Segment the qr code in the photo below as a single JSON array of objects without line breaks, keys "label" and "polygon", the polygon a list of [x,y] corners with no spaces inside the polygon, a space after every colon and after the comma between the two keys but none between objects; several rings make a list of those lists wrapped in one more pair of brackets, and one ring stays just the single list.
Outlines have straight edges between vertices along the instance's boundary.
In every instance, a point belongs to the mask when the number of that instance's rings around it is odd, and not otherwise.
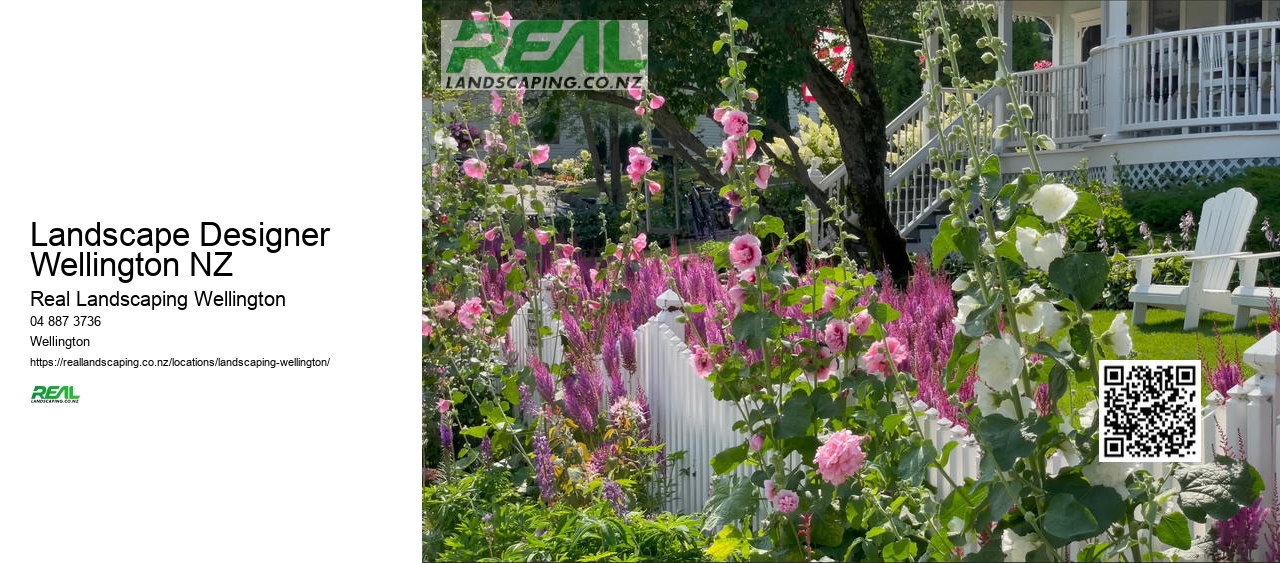
[{"label": "qr code", "polygon": [[1202,462],[1203,430],[1201,419],[1201,363],[1197,360],[1178,361],[1166,360],[1100,360],[1099,411],[1099,462]]}]

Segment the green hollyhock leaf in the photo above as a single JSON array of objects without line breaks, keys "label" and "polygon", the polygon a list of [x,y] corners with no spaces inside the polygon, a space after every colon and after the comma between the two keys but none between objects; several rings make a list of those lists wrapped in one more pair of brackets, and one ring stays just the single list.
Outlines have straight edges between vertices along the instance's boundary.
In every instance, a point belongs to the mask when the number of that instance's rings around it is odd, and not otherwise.
[{"label": "green hollyhock leaf", "polygon": [[722,475],[731,471],[739,465],[747,458],[748,452],[747,445],[743,444],[723,450],[715,456],[709,461],[716,474]]},{"label": "green hollyhock leaf", "polygon": [[1082,504],[1070,493],[1060,493],[1051,495],[1044,519],[1044,529],[1046,533],[1070,541],[1089,538],[1099,533],[1097,520],[1089,509]]},{"label": "green hollyhock leaf", "polygon": [[1085,310],[1091,309],[1104,291],[1109,271],[1109,263],[1106,255],[1100,252],[1089,252],[1085,253],[1075,253],[1053,261],[1049,270],[1049,279],[1054,286],[1071,296]]},{"label": "green hollyhock leaf", "polygon": [[1025,422],[1021,424],[999,414],[994,414],[983,417],[982,423],[977,429],[976,434],[986,450],[986,456],[990,456],[1000,470],[1011,470],[1018,457],[1027,457],[1033,454],[1037,435],[1047,430],[1047,423],[1039,418],[1033,426]]},{"label": "green hollyhock leaf", "polygon": [[808,394],[803,390],[797,390],[784,402],[777,428],[776,439],[783,439],[797,437],[806,435],[810,426],[814,420],[814,411]]},{"label": "green hollyhock leaf", "polygon": [[1180,466],[1173,471],[1172,477],[1178,481],[1182,490],[1178,498],[1182,511],[1190,520],[1200,523],[1206,522],[1206,516],[1217,520],[1225,520],[1231,518],[1243,507],[1252,505],[1259,497],[1264,486],[1261,476],[1251,465],[1223,456],[1217,456],[1214,463]]},{"label": "green hollyhock leaf", "polygon": [[927,470],[937,455],[936,449],[931,440],[926,440],[919,441],[906,452],[900,459],[897,469],[898,477],[909,482],[913,486],[918,486],[923,480]]},{"label": "green hollyhock leaf", "polygon": [[716,534],[724,527],[739,521],[756,511],[758,504],[755,494],[756,488],[749,480],[733,475],[716,478],[712,488],[712,493],[704,506],[705,517],[702,531],[707,534]]},{"label": "green hollyhock leaf", "polygon": [[1180,513],[1175,512],[1163,516],[1155,529],[1156,537],[1169,546],[1183,550],[1191,549],[1192,541],[1187,517]]}]

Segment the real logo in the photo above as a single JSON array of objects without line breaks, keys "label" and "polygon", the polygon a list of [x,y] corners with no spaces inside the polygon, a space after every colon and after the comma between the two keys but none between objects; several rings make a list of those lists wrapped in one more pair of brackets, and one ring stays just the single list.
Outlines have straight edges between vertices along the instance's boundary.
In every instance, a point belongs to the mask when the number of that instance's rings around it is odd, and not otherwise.
[{"label": "real logo", "polygon": [[33,388],[31,399],[32,403],[55,402],[66,402],[75,403],[79,401],[80,397],[74,390],[74,386],[42,386],[38,385]]},{"label": "real logo", "polygon": [[513,22],[510,28],[493,21],[441,20],[441,79],[445,89],[514,89],[520,85],[528,89],[622,89],[644,82],[647,63],[647,20],[529,20]]}]

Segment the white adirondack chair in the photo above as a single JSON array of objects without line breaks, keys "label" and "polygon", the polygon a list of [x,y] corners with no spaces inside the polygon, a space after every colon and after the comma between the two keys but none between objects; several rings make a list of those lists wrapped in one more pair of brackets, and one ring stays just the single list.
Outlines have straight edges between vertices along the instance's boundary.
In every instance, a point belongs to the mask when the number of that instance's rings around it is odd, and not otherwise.
[{"label": "white adirondack chair", "polygon": [[[1195,250],[1134,256],[1128,259],[1136,262],[1136,284],[1130,290],[1130,300],[1133,304],[1133,325],[1145,324],[1146,311],[1149,306],[1185,311],[1184,331],[1197,328],[1202,309],[1231,314],[1238,312],[1232,301],[1229,285],[1236,262],[1232,259],[1249,254],[1241,251],[1257,206],[1257,198],[1238,186],[1207,200],[1202,209]],[[1155,260],[1182,255],[1191,266],[1190,282],[1188,286],[1152,284],[1152,274]]]},{"label": "white adirondack chair", "polygon": [[1268,253],[1250,254],[1235,258],[1240,267],[1240,285],[1230,293],[1232,304],[1236,306],[1234,329],[1239,330],[1246,327],[1250,321],[1251,317],[1269,313],[1270,303],[1270,298],[1273,293],[1280,299],[1280,288],[1274,288],[1267,286],[1256,286],[1257,271],[1260,260],[1280,257],[1280,252],[1266,252]]}]

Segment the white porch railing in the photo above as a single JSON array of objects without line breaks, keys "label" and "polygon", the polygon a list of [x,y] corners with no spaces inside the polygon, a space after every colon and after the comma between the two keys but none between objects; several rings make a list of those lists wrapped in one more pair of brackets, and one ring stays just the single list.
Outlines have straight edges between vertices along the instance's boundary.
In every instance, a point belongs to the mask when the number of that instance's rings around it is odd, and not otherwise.
[{"label": "white porch railing", "polygon": [[1117,48],[1098,51],[1103,57],[1118,56],[1121,62],[1121,110],[1118,132],[1148,133],[1166,129],[1180,129],[1280,123],[1280,108],[1276,93],[1275,74],[1280,57],[1280,22],[1257,23],[1194,29],[1137,37],[1121,41]]},{"label": "white porch railing", "polygon": [[[637,373],[626,375],[631,393],[643,386],[651,409],[651,428],[666,443],[668,452],[685,451],[681,465],[689,471],[671,471],[677,494],[667,505],[668,510],[687,514],[701,511],[708,497],[713,473],[709,460],[722,450],[745,443],[747,436],[732,427],[742,416],[732,403],[715,400],[709,383],[694,374],[690,351],[683,339],[683,326],[677,322],[677,312],[666,311],[680,301],[671,291],[658,298],[660,313],[636,330]],[[1230,390],[1227,398],[1213,392],[1202,411],[1207,460],[1217,453],[1244,457],[1259,471],[1266,483],[1262,504],[1270,506],[1276,483],[1276,471],[1280,466],[1280,427],[1273,399],[1276,378],[1280,373],[1280,332],[1272,332],[1246,351],[1243,360],[1257,370],[1257,376]],[[936,409],[918,408],[922,429],[940,451],[948,442],[958,442],[943,471],[956,483],[980,478],[981,449],[964,429],[938,417]],[[509,330],[520,366],[537,346],[530,346],[530,328],[536,333],[536,318],[527,302],[517,314]],[[542,352],[553,362],[560,353],[558,333],[532,340],[542,340]],[[950,485],[938,469],[930,469],[929,478],[940,498],[950,493]],[[1166,464],[1150,463],[1142,466],[1158,478],[1168,471]],[[1059,455],[1047,459],[1047,469],[1053,474],[1065,466]],[[1252,560],[1265,560],[1265,527]],[[1203,536],[1209,525],[1192,523],[1194,536]],[[735,473],[746,478],[754,468],[743,465]],[[1076,542],[1068,548],[1073,558],[1082,545]],[[1228,445],[1228,452],[1217,446],[1223,437]],[[965,551],[975,550],[977,545],[969,545]],[[1156,541],[1158,549],[1167,548]]]},{"label": "white porch railing", "polygon": [[[1087,62],[1016,73],[1014,77],[1023,102],[1033,109],[1033,116],[1029,124],[1030,129],[1047,135],[1060,146],[1082,143],[1089,140],[1089,105],[1087,71]],[[1017,147],[1023,145],[1022,141],[1011,136],[1005,147]]]}]

